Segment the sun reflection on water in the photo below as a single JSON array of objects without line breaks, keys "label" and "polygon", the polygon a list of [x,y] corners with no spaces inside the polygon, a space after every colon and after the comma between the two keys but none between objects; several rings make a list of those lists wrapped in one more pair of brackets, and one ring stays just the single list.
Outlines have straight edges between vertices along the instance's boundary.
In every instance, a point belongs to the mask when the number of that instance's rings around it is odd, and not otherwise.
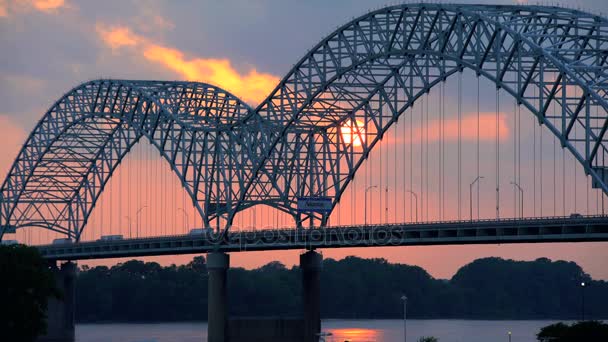
[{"label": "sun reflection on water", "polygon": [[330,329],[326,330],[333,335],[327,339],[327,341],[340,342],[346,341],[353,342],[367,342],[378,341],[380,337],[379,331],[378,330],[358,328],[343,328],[339,329]]}]

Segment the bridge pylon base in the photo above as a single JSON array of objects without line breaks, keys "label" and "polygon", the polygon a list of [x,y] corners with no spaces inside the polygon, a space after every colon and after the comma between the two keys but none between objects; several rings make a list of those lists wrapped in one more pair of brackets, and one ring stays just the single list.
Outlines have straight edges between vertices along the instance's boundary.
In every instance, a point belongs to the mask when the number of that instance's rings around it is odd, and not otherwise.
[{"label": "bridge pylon base", "polygon": [[304,330],[305,342],[317,342],[321,331],[320,308],[320,274],[322,267],[323,258],[321,254],[311,250],[305,253],[300,255],[300,266],[302,274],[302,298],[304,322],[305,322]]},{"label": "bridge pylon base", "polygon": [[228,341],[228,315],[227,292],[227,271],[229,267],[229,255],[225,253],[217,252],[207,254],[208,286],[208,342],[224,342]]},{"label": "bridge pylon base", "polygon": [[76,264],[72,262],[63,263],[59,269],[53,262],[51,266],[57,287],[60,291],[62,295],[61,299],[51,297],[48,301],[47,314],[47,333],[37,339],[37,342],[71,342],[75,341],[75,321],[74,317],[75,309],[75,292],[76,270]]}]

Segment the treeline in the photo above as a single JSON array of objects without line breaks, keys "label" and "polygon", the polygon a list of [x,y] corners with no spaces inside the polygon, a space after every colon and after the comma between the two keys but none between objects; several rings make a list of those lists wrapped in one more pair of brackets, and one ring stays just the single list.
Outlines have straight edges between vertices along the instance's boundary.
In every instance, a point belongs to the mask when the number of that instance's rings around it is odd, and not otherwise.
[{"label": "treeline", "polygon": [[[408,316],[414,318],[528,319],[552,318],[557,319],[580,319],[582,314],[582,302],[585,295],[585,315],[587,319],[608,318],[608,282],[593,280],[575,263],[543,258],[528,262],[488,258],[477,260],[463,267],[449,280],[435,279],[420,267],[389,263],[383,259],[365,259],[349,257],[339,261],[328,259],[324,261],[322,275],[322,316],[326,318],[398,318],[402,316],[402,293],[408,296]],[[186,265],[163,267],[156,263],[146,263],[134,260],[111,267],[82,268],[79,273],[77,283],[77,320],[81,322],[108,321],[175,321],[207,319],[207,271],[204,257],[198,256]],[[287,268],[279,262],[272,262],[253,271],[235,267],[229,270],[229,297],[230,314],[234,316],[296,316],[301,304],[299,267]]]}]

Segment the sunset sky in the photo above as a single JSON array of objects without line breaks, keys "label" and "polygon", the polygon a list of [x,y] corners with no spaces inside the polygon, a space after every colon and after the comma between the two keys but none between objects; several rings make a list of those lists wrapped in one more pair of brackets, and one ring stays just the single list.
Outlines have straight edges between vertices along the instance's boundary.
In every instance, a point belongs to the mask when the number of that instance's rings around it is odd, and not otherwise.
[{"label": "sunset sky", "polygon": [[[49,107],[68,90],[88,80],[102,78],[204,81],[225,88],[253,106],[262,101],[297,61],[320,40],[353,17],[383,6],[386,1],[321,1],[272,0],[248,1],[148,1],[0,0],[0,140],[3,152],[0,156],[0,176],[3,180],[26,137]],[[342,258],[348,255],[386,258],[390,261],[418,265],[425,268],[435,277],[450,278],[459,267],[477,258],[491,256],[527,260],[543,257],[575,261],[594,277],[608,280],[608,243],[582,243],[576,244],[504,245],[409,247],[323,250],[325,257]],[[431,117],[425,134],[418,122],[403,120],[385,140],[385,154],[399,156],[395,169],[403,167],[407,174],[410,165],[400,159],[406,144],[415,145],[421,138],[428,139],[432,152],[438,138],[438,122]],[[550,201],[532,210],[533,198],[526,197],[526,214],[568,214],[590,205],[597,212],[599,194],[586,192],[588,182],[579,166],[573,185],[579,200],[570,199],[562,205],[559,191],[549,191],[547,197],[560,196],[558,202]],[[492,188],[492,144],[496,139],[494,89],[486,82],[481,93],[480,139],[483,143],[481,167],[487,176],[483,183],[488,189]],[[154,226],[158,221],[191,228],[198,224],[191,207],[185,201],[162,214],[158,213],[165,202],[150,204],[142,225]],[[465,91],[477,85],[474,76],[464,74],[463,148],[473,150],[476,139],[475,93]],[[233,266],[256,267],[277,259],[288,265],[296,264],[300,251],[234,253],[231,262]],[[112,184],[115,193],[104,196],[110,210],[119,211],[123,203],[134,202],[129,195],[147,187],[148,196],[165,193],[166,188],[145,185],[143,177],[136,182]],[[506,99],[498,116],[500,140],[505,152],[504,173],[512,171],[509,156],[514,140],[513,102]],[[349,206],[351,202],[361,202],[363,182],[354,185],[359,197],[346,192],[339,213],[333,213],[332,224],[347,224],[352,217],[361,224],[361,208]],[[411,200],[405,192],[395,190],[401,184],[396,171],[387,172],[386,185],[394,185],[390,221],[411,220],[412,213],[398,212],[401,201],[409,209]],[[149,151],[141,149],[126,164],[130,171],[121,170],[124,179],[149,167],[164,168]],[[560,4],[608,14],[608,2],[604,0],[564,1]],[[506,188],[504,202],[505,217],[512,216],[515,206],[509,177],[500,180]],[[431,183],[430,204],[421,204],[421,214],[432,220],[439,215]],[[522,133],[524,149],[532,143],[533,118],[526,112],[527,130]],[[453,144],[457,134],[457,121],[449,118],[446,122],[446,139]],[[187,262],[192,256],[150,258],[166,264]],[[465,177],[462,213],[468,215],[468,190],[470,179]],[[492,194],[489,190],[487,198],[482,196],[480,206],[488,212],[493,211]],[[256,221],[260,225],[271,225],[272,214],[261,212]],[[531,154],[524,154],[521,169],[532,170]],[[471,155],[466,155],[464,169],[467,177],[473,172]],[[448,85],[448,104],[455,104],[454,82]],[[436,91],[429,96],[429,111],[435,112],[437,95]],[[479,0],[461,2],[513,4],[525,1],[490,1]],[[449,215],[454,215],[456,199],[447,198]],[[288,219],[274,216],[275,225],[288,225]],[[126,226],[123,214],[114,221],[114,226]],[[98,228],[101,213],[95,213],[91,225]],[[527,194],[531,197],[531,180],[524,177]],[[129,209],[130,221],[143,201]],[[371,221],[382,219],[382,209],[371,215]],[[167,215],[179,215],[178,222],[167,221]],[[241,225],[246,226],[252,221],[241,217]],[[547,167],[554,165],[550,156],[546,158]],[[544,150],[553,151],[549,139]],[[110,264],[120,260],[90,262]],[[420,175],[416,173],[412,183],[417,183]],[[170,196],[182,196],[173,189]],[[361,179],[368,177],[364,167]],[[546,188],[553,185],[547,179]]]}]

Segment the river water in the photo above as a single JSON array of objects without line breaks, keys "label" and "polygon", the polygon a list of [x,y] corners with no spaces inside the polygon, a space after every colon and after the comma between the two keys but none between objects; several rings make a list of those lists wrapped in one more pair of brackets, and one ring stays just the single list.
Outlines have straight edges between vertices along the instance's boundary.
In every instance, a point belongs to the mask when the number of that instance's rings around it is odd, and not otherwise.
[{"label": "river water", "polygon": [[[407,320],[407,341],[414,342],[421,336],[434,336],[439,338],[440,342],[508,342],[508,331],[512,333],[511,342],[536,342],[535,335],[541,328],[555,321],[491,321],[469,320]],[[206,323],[200,322],[188,323],[125,324],[80,324],[76,326],[76,341],[83,342],[199,342],[206,340],[207,327]],[[403,342],[403,320],[323,320],[322,325],[322,330],[333,334],[325,340],[331,342],[366,342],[370,341],[389,342]]]}]

